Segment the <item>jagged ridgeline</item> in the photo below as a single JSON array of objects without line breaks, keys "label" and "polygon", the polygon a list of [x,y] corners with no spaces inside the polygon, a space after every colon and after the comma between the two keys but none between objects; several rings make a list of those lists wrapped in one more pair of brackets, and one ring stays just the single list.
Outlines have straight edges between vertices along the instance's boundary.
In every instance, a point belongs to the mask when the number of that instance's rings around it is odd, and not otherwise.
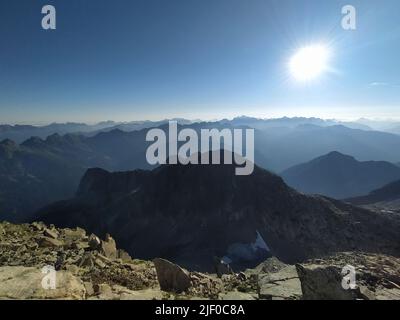
[{"label": "jagged ridgeline", "polygon": [[111,233],[122,247],[135,257],[146,259],[160,257],[168,259],[190,269],[208,271],[213,270],[215,257],[221,257],[238,269],[255,265],[272,255],[288,263],[298,262],[308,258],[319,257],[335,252],[356,250],[399,255],[400,231],[398,218],[367,210],[321,196],[307,196],[288,187],[281,178],[256,166],[252,176],[235,176],[235,165],[164,165],[152,171],[138,171],[111,173],[101,169],[91,169],[87,171],[80,184],[76,197],[70,200],[58,202],[39,211],[41,220],[62,227],[81,227],[100,235]]}]

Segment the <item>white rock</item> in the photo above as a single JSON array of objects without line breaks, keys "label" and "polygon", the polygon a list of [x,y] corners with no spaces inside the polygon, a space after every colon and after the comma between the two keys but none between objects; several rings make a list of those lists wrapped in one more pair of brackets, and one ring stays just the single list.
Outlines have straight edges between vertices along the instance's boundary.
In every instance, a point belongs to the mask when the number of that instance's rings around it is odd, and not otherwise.
[{"label": "white rock", "polygon": [[7,267],[0,267],[0,299],[17,299],[21,300],[38,299],[59,299],[72,300],[76,299],[80,300],[85,298],[85,288],[82,281],[78,278],[74,276],[69,272],[63,271],[57,271],[56,276],[55,289],[44,289],[42,285],[42,281],[46,274],[43,274],[41,269],[32,267],[24,267],[20,266],[16,267]]}]

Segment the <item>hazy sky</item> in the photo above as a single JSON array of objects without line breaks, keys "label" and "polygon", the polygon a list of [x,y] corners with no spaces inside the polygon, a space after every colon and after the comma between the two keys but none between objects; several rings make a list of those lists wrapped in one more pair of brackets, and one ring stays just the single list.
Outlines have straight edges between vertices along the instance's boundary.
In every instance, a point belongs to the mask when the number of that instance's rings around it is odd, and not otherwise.
[{"label": "hazy sky", "polygon": [[[156,119],[175,117],[214,119],[246,114],[261,117],[298,116],[312,116],[343,119],[365,117],[400,118],[400,0],[388,0],[186,0],[0,0],[0,123],[67,121],[80,121]],[[313,43],[323,43],[331,52],[330,65],[332,69],[314,81],[306,84],[294,81],[288,70],[288,63],[292,55],[300,48]],[[57,31],[46,31],[41,28],[41,7],[46,4],[53,4],[57,10]],[[348,3],[357,8],[357,31],[347,31],[341,28],[341,8]]]}]

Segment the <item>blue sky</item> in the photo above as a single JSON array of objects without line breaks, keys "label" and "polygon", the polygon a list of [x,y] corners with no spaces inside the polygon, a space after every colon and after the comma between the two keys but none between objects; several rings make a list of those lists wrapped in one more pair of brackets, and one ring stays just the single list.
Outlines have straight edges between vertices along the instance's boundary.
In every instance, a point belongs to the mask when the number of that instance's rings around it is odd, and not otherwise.
[{"label": "blue sky", "polygon": [[[56,121],[80,121],[93,122],[110,119],[120,121],[177,117],[212,119],[248,115],[263,117],[296,116],[314,116],[326,118],[353,119],[362,117],[400,119],[400,2],[396,0],[269,0],[49,0],[43,1],[21,0],[1,0],[0,5],[0,123],[42,123]],[[288,71],[288,60],[300,48],[313,43],[325,43],[332,51],[330,63],[333,70],[310,83],[299,83],[293,80]],[[57,31],[46,31],[41,28],[41,7],[46,4],[53,4],[57,10]],[[346,31],[341,28],[341,7],[350,3],[357,8],[357,31]]]}]

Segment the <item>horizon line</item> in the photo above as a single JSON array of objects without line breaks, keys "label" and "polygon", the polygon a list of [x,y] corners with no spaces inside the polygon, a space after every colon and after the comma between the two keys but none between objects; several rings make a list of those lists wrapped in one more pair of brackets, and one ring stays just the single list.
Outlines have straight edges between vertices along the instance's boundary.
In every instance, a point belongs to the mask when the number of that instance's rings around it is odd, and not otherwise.
[{"label": "horizon line", "polygon": [[343,119],[343,118],[324,117],[316,116],[286,116],[264,117],[249,115],[240,115],[236,116],[215,118],[202,118],[192,119],[184,117],[158,118],[136,119],[122,121],[109,119],[105,120],[91,121],[68,120],[62,121],[20,121],[0,122],[0,126],[26,126],[43,127],[53,125],[77,124],[91,126],[99,125],[103,123],[112,123],[116,125],[146,122],[156,122],[177,121],[181,120],[188,121],[192,123],[211,122],[217,122],[226,120],[231,121],[242,118],[248,118],[266,121],[270,120],[293,119],[316,119],[324,121],[351,122],[369,121],[374,122],[394,122],[392,123],[400,122],[400,118],[368,117],[356,117]]}]

